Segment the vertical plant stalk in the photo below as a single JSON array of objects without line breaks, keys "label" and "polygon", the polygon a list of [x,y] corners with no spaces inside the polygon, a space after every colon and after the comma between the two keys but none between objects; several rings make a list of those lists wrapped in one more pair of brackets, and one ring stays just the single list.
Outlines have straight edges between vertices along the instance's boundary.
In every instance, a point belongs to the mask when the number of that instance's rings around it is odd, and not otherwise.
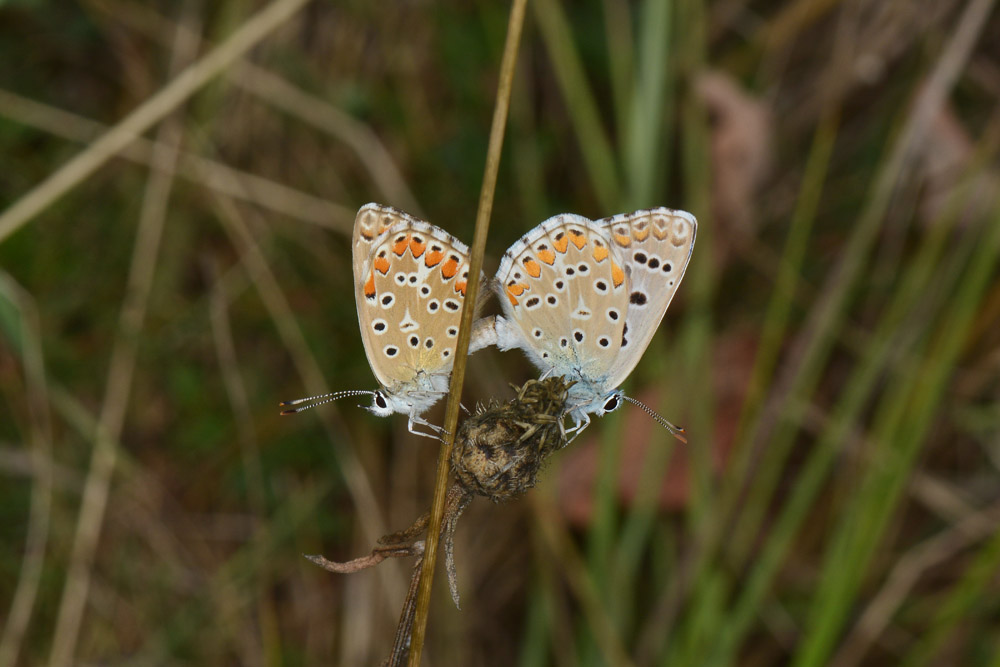
[{"label": "vertical plant stalk", "polygon": [[502,59],[496,100],[470,258],[470,276],[457,343],[444,424],[445,436],[439,455],[434,494],[414,623],[408,664],[413,667],[419,667],[424,640],[440,531],[448,485],[451,454],[454,444],[476,301],[478,296],[484,253],[509,107],[513,77],[524,17],[526,0],[514,0],[510,13],[507,36]]}]

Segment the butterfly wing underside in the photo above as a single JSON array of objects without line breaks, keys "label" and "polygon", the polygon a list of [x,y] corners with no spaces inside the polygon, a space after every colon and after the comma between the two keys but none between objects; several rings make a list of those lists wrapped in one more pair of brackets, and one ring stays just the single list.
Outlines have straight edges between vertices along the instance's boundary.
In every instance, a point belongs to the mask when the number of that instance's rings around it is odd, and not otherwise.
[{"label": "butterfly wing underside", "polygon": [[352,266],[356,294],[364,285],[363,274],[364,264],[368,260],[374,245],[380,236],[395,225],[404,222],[414,223],[420,221],[412,216],[395,208],[374,203],[369,203],[359,209],[355,222],[352,237]]},{"label": "butterfly wing underside", "polygon": [[[388,207],[368,205],[359,212],[359,221],[369,208],[375,215],[373,223],[369,215],[365,229],[369,233],[392,218],[398,220],[368,243],[364,231],[359,233],[356,224],[354,252],[371,245],[367,256],[361,263],[360,278],[355,282],[358,313],[363,343],[371,367],[379,382],[393,393],[406,393],[421,372],[432,375],[451,371],[468,278],[469,258],[467,247],[443,230]],[[357,270],[358,258],[356,254],[354,259]]]},{"label": "butterfly wing underside", "polygon": [[509,249],[502,259],[495,284],[506,317],[517,325],[524,342],[523,348],[541,370],[597,381],[606,376],[614,366],[616,353],[622,342],[629,295],[626,270],[617,254],[607,233],[592,221],[572,214],[563,214],[549,219],[532,230]]},{"label": "butterfly wing underside", "polygon": [[627,268],[630,281],[625,335],[609,379],[610,386],[618,386],[634,369],[653,336],[682,280],[690,259],[696,238],[697,224],[694,216],[687,212],[662,208],[638,211],[596,221],[610,238],[613,247],[622,258]]}]

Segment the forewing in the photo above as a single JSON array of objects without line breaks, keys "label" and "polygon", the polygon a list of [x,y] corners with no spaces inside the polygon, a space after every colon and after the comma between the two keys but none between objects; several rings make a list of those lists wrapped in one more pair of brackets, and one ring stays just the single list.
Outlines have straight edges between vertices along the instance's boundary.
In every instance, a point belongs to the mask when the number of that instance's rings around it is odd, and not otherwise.
[{"label": "forewing", "polygon": [[606,232],[592,221],[572,214],[563,214],[547,220],[527,234],[507,251],[498,270],[496,287],[506,316],[520,328],[526,350],[543,372],[553,368],[557,374],[569,374],[597,381],[605,377],[612,366],[623,335],[629,293],[626,272]]},{"label": "forewing", "polygon": [[371,253],[372,249],[382,234],[392,227],[403,222],[415,223],[420,221],[406,213],[394,208],[370,202],[359,209],[354,226],[352,238],[352,260],[354,283],[357,297],[364,283],[363,268]]},{"label": "forewing", "polygon": [[449,234],[431,224],[408,217],[380,235],[363,265],[357,304],[363,343],[371,368],[381,384],[393,391],[412,383],[421,371],[429,374],[446,373],[451,369],[468,279],[469,259],[467,247]]},{"label": "forewing", "polygon": [[610,236],[612,247],[622,256],[630,278],[625,335],[610,382],[611,387],[619,385],[635,367],[649,343],[680,284],[689,262],[696,238],[697,224],[694,216],[687,212],[660,207],[617,216],[596,222]]}]

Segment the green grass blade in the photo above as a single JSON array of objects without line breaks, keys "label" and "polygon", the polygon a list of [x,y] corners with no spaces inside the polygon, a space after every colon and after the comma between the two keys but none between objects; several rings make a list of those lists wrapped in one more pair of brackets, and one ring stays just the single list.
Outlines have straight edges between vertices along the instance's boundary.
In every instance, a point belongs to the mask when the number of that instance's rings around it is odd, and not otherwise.
[{"label": "green grass blade", "polygon": [[662,175],[664,111],[671,43],[671,4],[665,0],[648,0],[641,6],[639,55],[637,67],[637,77],[626,135],[624,165],[626,201],[625,208],[630,210],[660,205],[658,184]]},{"label": "green grass blade", "polygon": [[615,153],[603,125],[593,91],[587,81],[584,66],[573,42],[568,20],[557,0],[537,0],[532,5],[571,120],[590,180],[599,204],[606,211],[613,212],[618,210],[621,202],[621,191]]},{"label": "green grass blade", "polygon": [[860,516],[848,511],[853,520],[844,522],[832,549],[826,570],[828,575],[816,598],[812,623],[794,664],[801,667],[824,664],[842,626],[868,564],[878,544],[936,412],[934,408],[943,398],[956,361],[990,277],[995,268],[1000,247],[1000,218],[986,228],[981,239],[971,234],[966,242],[975,248],[968,269],[959,281],[947,308],[936,321],[940,323],[932,346],[914,377],[898,376],[895,391],[888,396],[872,440],[885,458],[871,469],[856,504],[866,512]]}]

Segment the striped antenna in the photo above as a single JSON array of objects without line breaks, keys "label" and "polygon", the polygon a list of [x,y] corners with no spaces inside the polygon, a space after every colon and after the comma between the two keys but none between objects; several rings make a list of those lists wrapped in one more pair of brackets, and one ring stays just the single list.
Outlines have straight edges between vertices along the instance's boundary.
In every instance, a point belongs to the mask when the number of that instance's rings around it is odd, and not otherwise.
[{"label": "striped antenna", "polygon": [[339,399],[344,397],[362,395],[376,395],[378,392],[366,390],[347,390],[338,392],[287,401],[280,402],[278,406],[298,406],[305,403],[310,404],[281,411],[280,415],[288,415],[304,411]]},{"label": "striped antenna", "polygon": [[685,444],[689,443],[686,438],[684,429],[671,423],[641,402],[628,396],[622,395],[623,399],[641,408],[658,423],[665,428],[678,440]]}]

